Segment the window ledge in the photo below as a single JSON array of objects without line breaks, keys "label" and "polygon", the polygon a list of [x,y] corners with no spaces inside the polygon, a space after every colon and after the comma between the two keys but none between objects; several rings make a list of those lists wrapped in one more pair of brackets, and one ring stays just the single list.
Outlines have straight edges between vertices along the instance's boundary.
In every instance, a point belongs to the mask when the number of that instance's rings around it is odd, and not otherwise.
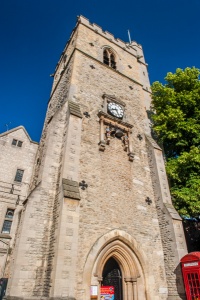
[{"label": "window ledge", "polygon": [[18,146],[12,145],[10,146],[16,149],[21,149],[23,148]]},{"label": "window ledge", "polygon": [[0,248],[0,253],[5,254],[7,253],[7,249],[3,248]]},{"label": "window ledge", "polygon": [[22,182],[14,181],[14,185],[16,185],[21,186],[22,184]]},{"label": "window ledge", "polygon": [[8,239],[12,239],[13,238],[9,235],[11,234],[4,233],[0,233],[0,238]]}]

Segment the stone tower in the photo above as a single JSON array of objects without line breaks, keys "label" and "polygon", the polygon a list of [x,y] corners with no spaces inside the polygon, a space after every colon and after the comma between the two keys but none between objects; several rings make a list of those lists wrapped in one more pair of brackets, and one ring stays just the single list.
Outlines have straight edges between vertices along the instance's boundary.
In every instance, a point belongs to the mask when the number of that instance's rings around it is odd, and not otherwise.
[{"label": "stone tower", "polygon": [[186,249],[181,219],[172,206],[161,149],[151,137],[147,112],[150,108],[151,96],[147,69],[141,45],[134,42],[127,44],[104,31],[97,24],[90,24],[88,20],[80,16],[76,25],[56,67],[53,85],[35,167],[33,182],[28,198],[24,203],[24,209],[13,255],[12,271],[7,290],[7,299],[68,299],[78,300],[101,299],[102,286],[114,286],[115,300],[145,300],[184,299],[184,291],[179,266],[180,258],[186,253]]}]

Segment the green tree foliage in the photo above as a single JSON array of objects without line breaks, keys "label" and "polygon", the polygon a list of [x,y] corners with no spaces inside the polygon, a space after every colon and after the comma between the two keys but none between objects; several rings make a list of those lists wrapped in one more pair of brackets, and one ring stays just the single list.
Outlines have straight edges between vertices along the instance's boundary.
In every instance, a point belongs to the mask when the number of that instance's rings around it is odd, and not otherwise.
[{"label": "green tree foliage", "polygon": [[187,68],[184,70],[178,68],[174,74],[168,73],[165,78],[166,84],[162,84],[158,82],[154,82],[152,86],[152,93],[153,129],[159,140],[163,145],[166,157],[166,168],[171,187],[172,198],[175,206],[181,215],[195,216],[200,214],[200,79],[199,81],[200,70],[195,68]]}]

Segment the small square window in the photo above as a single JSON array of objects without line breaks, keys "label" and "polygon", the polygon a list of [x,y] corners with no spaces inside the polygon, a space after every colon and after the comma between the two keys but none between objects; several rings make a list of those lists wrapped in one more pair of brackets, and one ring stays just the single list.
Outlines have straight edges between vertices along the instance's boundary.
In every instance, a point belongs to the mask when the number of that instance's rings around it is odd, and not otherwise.
[{"label": "small square window", "polygon": [[14,140],[13,138],[12,143],[13,146],[22,147],[23,142],[19,140],[15,139]]},{"label": "small square window", "polygon": [[17,140],[15,139],[12,140],[12,145],[16,146],[17,144]]},{"label": "small square window", "polygon": [[14,181],[18,182],[22,182],[22,178],[23,176],[24,170],[18,169],[17,170]]},{"label": "small square window", "polygon": [[23,142],[22,141],[18,141],[17,145],[18,147],[22,147]]}]

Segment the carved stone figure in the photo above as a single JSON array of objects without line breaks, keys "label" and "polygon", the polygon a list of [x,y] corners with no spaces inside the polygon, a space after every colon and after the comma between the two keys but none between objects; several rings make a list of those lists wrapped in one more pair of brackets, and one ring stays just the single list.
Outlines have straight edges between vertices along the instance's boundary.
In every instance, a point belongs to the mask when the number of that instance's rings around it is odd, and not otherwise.
[{"label": "carved stone figure", "polygon": [[124,150],[127,151],[129,146],[129,139],[127,134],[126,133],[121,137],[123,138],[121,138],[124,145]]},{"label": "carved stone figure", "polygon": [[111,130],[109,126],[107,126],[106,129],[106,134],[105,132],[107,143],[108,144],[110,144],[110,140]]}]

